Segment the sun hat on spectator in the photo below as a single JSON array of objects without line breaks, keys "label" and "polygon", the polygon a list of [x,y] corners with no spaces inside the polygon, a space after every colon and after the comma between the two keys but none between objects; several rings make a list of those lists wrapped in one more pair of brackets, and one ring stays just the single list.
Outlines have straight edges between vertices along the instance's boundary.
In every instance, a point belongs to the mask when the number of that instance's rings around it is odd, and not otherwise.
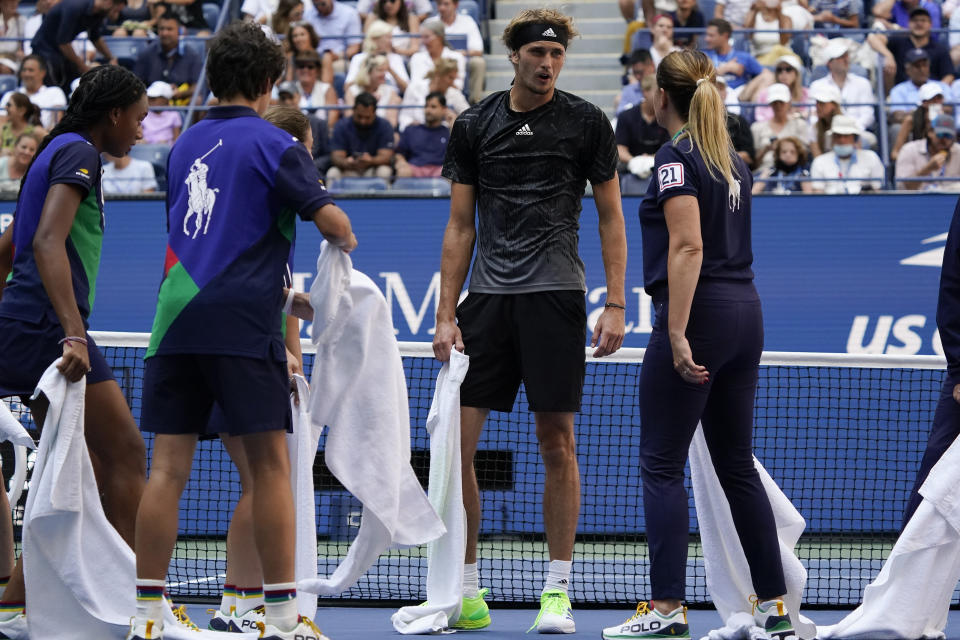
[{"label": "sun hat on spectator", "polygon": [[156,81],[151,83],[147,90],[147,98],[161,98],[172,99],[173,95],[173,89],[170,84],[162,81]]},{"label": "sun hat on spectator", "polygon": [[770,104],[777,101],[790,103],[791,99],[790,89],[784,84],[780,83],[776,83],[767,88],[766,98],[767,104]]},{"label": "sun hat on spectator", "polygon": [[827,61],[838,58],[848,53],[849,49],[848,43],[845,40],[836,38],[838,39],[831,39],[824,50]]},{"label": "sun hat on spectator", "polygon": [[836,87],[827,85],[820,85],[812,88],[810,95],[816,102],[831,102],[840,104],[842,100],[840,92]]},{"label": "sun hat on spectator", "polygon": [[789,65],[799,73],[802,72],[803,67],[802,62],[798,56],[788,54],[779,57],[776,61],[776,63],[774,66],[784,63]]},{"label": "sun hat on spectator", "polygon": [[829,133],[833,135],[849,135],[851,134],[859,136],[862,132],[857,122],[853,117],[841,114],[834,116],[831,122],[831,126]]},{"label": "sun hat on spectator", "polygon": [[918,91],[918,104],[928,101],[938,96],[944,96],[943,88],[938,83],[932,82],[926,82]]}]

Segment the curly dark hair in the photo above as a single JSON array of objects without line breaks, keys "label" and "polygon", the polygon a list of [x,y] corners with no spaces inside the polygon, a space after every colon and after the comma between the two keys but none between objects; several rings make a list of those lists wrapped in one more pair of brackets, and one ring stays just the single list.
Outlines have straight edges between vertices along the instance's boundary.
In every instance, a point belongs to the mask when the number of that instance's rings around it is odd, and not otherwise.
[{"label": "curly dark hair", "polygon": [[274,85],[283,73],[285,60],[281,46],[267,37],[259,26],[249,21],[235,21],[217,33],[211,41],[206,66],[207,81],[213,94],[220,100],[229,100],[241,95],[249,100],[256,100]]}]

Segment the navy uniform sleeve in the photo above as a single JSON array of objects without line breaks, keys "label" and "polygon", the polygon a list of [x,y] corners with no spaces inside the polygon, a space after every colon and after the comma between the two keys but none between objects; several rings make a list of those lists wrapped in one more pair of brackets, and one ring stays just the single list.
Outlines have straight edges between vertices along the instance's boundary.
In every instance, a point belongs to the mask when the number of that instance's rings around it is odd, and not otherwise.
[{"label": "navy uniform sleeve", "polygon": [[691,154],[686,152],[690,143],[681,139],[680,144],[668,143],[662,146],[655,156],[655,162],[652,181],[656,189],[658,206],[662,206],[665,201],[673,197],[681,195],[691,195],[695,197],[699,194],[699,178]]},{"label": "navy uniform sleeve", "polygon": [[49,185],[60,184],[72,184],[82,188],[85,197],[100,178],[100,157],[95,147],[89,143],[78,141],[64,145],[56,152],[51,160],[49,171]]},{"label": "navy uniform sleeve", "polygon": [[461,114],[454,123],[446,151],[441,176],[459,184],[476,185],[478,180],[478,170],[476,162],[476,155],[473,148],[470,128],[465,114]]},{"label": "navy uniform sleeve", "polygon": [[317,170],[303,145],[298,143],[288,148],[283,155],[275,177],[275,190],[279,193],[284,204],[295,210],[303,220],[311,220],[315,211],[325,205],[335,203],[324,186]]}]

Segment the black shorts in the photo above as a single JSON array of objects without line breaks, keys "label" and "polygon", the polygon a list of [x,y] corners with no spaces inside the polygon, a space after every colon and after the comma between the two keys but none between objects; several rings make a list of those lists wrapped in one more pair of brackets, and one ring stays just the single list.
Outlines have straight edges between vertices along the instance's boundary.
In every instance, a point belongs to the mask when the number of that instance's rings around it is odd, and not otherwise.
[{"label": "black shorts", "polygon": [[470,357],[469,369],[461,387],[461,406],[511,412],[521,380],[524,384],[530,409],[535,412],[576,412],[580,410],[585,371],[586,316],[584,294],[576,289],[518,294],[496,294],[470,293],[457,309],[458,324],[462,334],[466,354]]},{"label": "black shorts", "polygon": [[206,434],[214,403],[222,410],[224,431],[233,436],[275,430],[290,430],[292,422],[289,401],[289,384],[286,363],[240,356],[204,354],[155,355],[145,361],[141,420],[141,430],[150,432],[168,434]]}]

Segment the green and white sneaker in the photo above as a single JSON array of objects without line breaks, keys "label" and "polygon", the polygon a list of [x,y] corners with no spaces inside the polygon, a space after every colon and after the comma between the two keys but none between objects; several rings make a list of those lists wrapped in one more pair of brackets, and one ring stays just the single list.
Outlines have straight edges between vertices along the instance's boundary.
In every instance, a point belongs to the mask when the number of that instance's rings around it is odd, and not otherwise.
[{"label": "green and white sneaker", "polygon": [[484,628],[491,624],[491,619],[488,606],[483,597],[489,593],[489,589],[481,588],[477,596],[472,598],[464,597],[459,618],[451,624],[451,628],[462,630],[476,630]]},{"label": "green and white sneaker", "polygon": [[759,627],[776,640],[785,640],[791,636],[797,636],[790,620],[789,615],[782,600],[777,599],[762,602],[754,601],[754,619]]},{"label": "green and white sneaker", "polygon": [[538,615],[533,625],[528,632],[536,628],[538,633],[552,634],[567,633],[575,633],[575,625],[570,601],[566,592],[559,590],[545,590],[541,595],[541,607]]},{"label": "green and white sneaker", "polygon": [[690,638],[689,629],[686,614],[686,608],[682,606],[667,614],[662,614],[654,609],[650,608],[647,602],[640,602],[633,616],[621,624],[603,629],[602,637],[604,640],[643,639]]}]

